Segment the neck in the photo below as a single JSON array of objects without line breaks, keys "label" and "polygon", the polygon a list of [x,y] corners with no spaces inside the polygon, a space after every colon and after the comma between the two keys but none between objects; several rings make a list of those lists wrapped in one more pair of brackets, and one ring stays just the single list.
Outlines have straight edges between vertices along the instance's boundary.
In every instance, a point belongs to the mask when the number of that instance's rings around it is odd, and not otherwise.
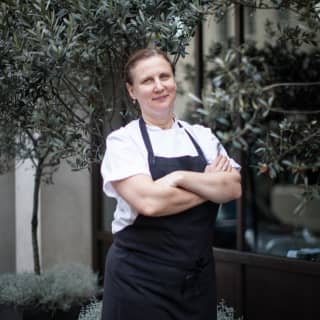
[{"label": "neck", "polygon": [[144,115],[143,114],[143,118],[146,124],[149,125],[156,126],[162,129],[170,129],[172,126],[174,122],[174,115],[171,114],[171,115],[165,118],[161,118],[153,119]]}]

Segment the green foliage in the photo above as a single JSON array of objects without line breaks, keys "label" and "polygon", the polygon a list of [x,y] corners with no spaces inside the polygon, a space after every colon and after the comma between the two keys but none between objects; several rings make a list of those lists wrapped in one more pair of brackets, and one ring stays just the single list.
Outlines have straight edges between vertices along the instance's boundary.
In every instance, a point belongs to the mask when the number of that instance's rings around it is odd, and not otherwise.
[{"label": "green foliage", "polygon": [[271,178],[274,178],[282,172],[289,172],[291,173],[294,184],[305,183],[306,185],[310,184],[320,184],[319,178],[320,160],[319,158],[320,150],[319,140],[320,136],[319,122],[317,120],[307,121],[297,118],[293,121],[285,117],[280,123],[273,121],[272,126],[266,134],[266,140],[258,139],[255,152],[260,155],[261,163],[268,164],[268,168]]},{"label": "green foliage", "polygon": [[102,305],[102,301],[97,301],[99,300],[94,299],[91,303],[82,308],[80,313],[79,316],[78,320],[100,320],[101,318]]},{"label": "green foliage", "polygon": [[240,320],[243,318],[237,318],[235,317],[235,313],[233,308],[226,305],[224,301],[223,300],[219,302],[217,306],[217,319],[220,320],[236,320],[236,319]]},{"label": "green foliage", "polygon": [[[297,51],[282,47],[266,44],[263,48],[258,50],[254,45],[246,45],[238,49],[232,49],[222,50],[220,46],[213,48],[208,59],[213,67],[208,74],[213,88],[203,97],[203,107],[193,112],[193,117],[214,129],[221,140],[230,147],[245,150],[249,156],[249,164],[257,168],[259,174],[268,174],[271,179],[277,179],[283,182],[305,185],[304,202],[320,195],[320,148],[319,141],[320,135],[319,116],[320,102],[318,94],[320,61],[316,59],[320,51],[310,52]],[[312,66],[310,72],[300,72]]]},{"label": "green foliage", "polygon": [[[43,44],[44,35],[38,41],[29,37],[30,32],[36,32],[27,28],[35,21],[36,16],[30,15],[31,21],[27,20],[29,13],[24,5],[16,5],[21,11],[12,5],[2,4],[0,15],[1,28],[0,32],[2,43],[0,50],[1,79],[0,84],[2,91],[0,124],[1,130],[0,139],[0,155],[4,157],[13,158],[20,160],[30,159],[34,166],[42,169],[42,178],[47,182],[51,182],[52,174],[56,169],[62,159],[75,155],[81,144],[82,133],[79,128],[71,125],[76,117],[59,101],[59,97],[54,93],[52,85],[61,76],[61,70],[54,69],[55,63],[50,57],[50,48],[46,51]],[[41,21],[37,21],[35,30],[41,30],[45,33],[42,28]],[[57,29],[56,33],[61,32]]]},{"label": "green foliage", "polygon": [[[212,69],[208,73],[208,78],[212,86],[209,90],[209,92],[204,94],[202,108],[196,110],[193,115],[197,120],[207,125],[215,130],[222,141],[227,145],[231,143],[236,148],[248,149],[248,142],[245,138],[248,132],[258,134],[262,131],[261,124],[255,120],[265,118],[269,113],[274,100],[273,93],[265,89],[268,73],[262,57],[256,55],[252,56],[248,56],[248,47],[245,46],[239,49],[231,49],[223,50],[221,46],[218,44],[212,48],[211,53],[208,57],[208,63],[212,64]],[[238,119],[239,114],[245,125],[241,127]]]},{"label": "green foliage", "polygon": [[[34,159],[35,166],[40,159],[45,159],[48,181],[61,159],[74,159],[73,166],[78,169],[100,160],[104,150],[104,123],[111,123],[119,111],[127,121],[133,115],[132,107],[128,101],[123,84],[122,68],[129,54],[136,49],[152,44],[160,47],[174,56],[175,61],[186,54],[186,47],[194,33],[195,28],[207,9],[209,1],[160,1],[156,0],[114,1],[96,1],[74,0],[62,1],[38,0],[34,1],[5,1],[0,8],[0,63],[1,67],[0,82],[1,91],[5,97],[1,101],[0,125],[10,124],[0,142],[6,142],[11,132],[19,136],[16,144],[2,143],[1,156],[14,155],[21,159]],[[88,134],[93,138],[88,140]]]},{"label": "green foliage", "polygon": [[19,308],[27,308],[31,306],[45,310],[55,311],[56,310],[67,310],[76,305],[80,305],[88,301],[98,292],[97,277],[90,269],[84,266],[74,264],[65,266],[57,266],[45,272],[41,275],[37,275],[32,273],[8,274],[2,274],[0,277],[0,304],[13,305]]}]

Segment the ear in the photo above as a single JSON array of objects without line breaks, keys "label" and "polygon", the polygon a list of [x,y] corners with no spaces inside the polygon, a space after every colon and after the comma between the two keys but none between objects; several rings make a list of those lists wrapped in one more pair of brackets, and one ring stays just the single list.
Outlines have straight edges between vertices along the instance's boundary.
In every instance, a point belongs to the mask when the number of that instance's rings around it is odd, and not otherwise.
[{"label": "ear", "polygon": [[136,98],[134,94],[133,85],[131,85],[131,84],[127,82],[126,85],[126,86],[128,93],[133,100],[136,100]]}]

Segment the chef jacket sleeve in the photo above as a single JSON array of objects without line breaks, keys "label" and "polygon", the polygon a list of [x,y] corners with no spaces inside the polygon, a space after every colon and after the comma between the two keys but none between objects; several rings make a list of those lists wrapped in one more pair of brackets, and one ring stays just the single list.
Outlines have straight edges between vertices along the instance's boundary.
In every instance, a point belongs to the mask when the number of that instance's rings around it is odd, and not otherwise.
[{"label": "chef jacket sleeve", "polygon": [[113,197],[118,197],[116,190],[112,186],[112,181],[120,180],[139,174],[145,174],[150,176],[150,173],[146,157],[132,139],[123,128],[110,133],[106,141],[106,151],[102,162],[101,171],[103,179],[103,189],[106,195]]}]

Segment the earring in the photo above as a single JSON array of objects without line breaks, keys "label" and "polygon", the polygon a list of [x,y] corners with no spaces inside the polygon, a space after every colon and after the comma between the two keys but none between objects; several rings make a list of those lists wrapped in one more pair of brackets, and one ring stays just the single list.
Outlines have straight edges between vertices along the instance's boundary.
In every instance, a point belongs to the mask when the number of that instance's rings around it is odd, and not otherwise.
[{"label": "earring", "polygon": [[138,100],[134,99],[132,101],[133,105],[136,105],[137,101]]}]

